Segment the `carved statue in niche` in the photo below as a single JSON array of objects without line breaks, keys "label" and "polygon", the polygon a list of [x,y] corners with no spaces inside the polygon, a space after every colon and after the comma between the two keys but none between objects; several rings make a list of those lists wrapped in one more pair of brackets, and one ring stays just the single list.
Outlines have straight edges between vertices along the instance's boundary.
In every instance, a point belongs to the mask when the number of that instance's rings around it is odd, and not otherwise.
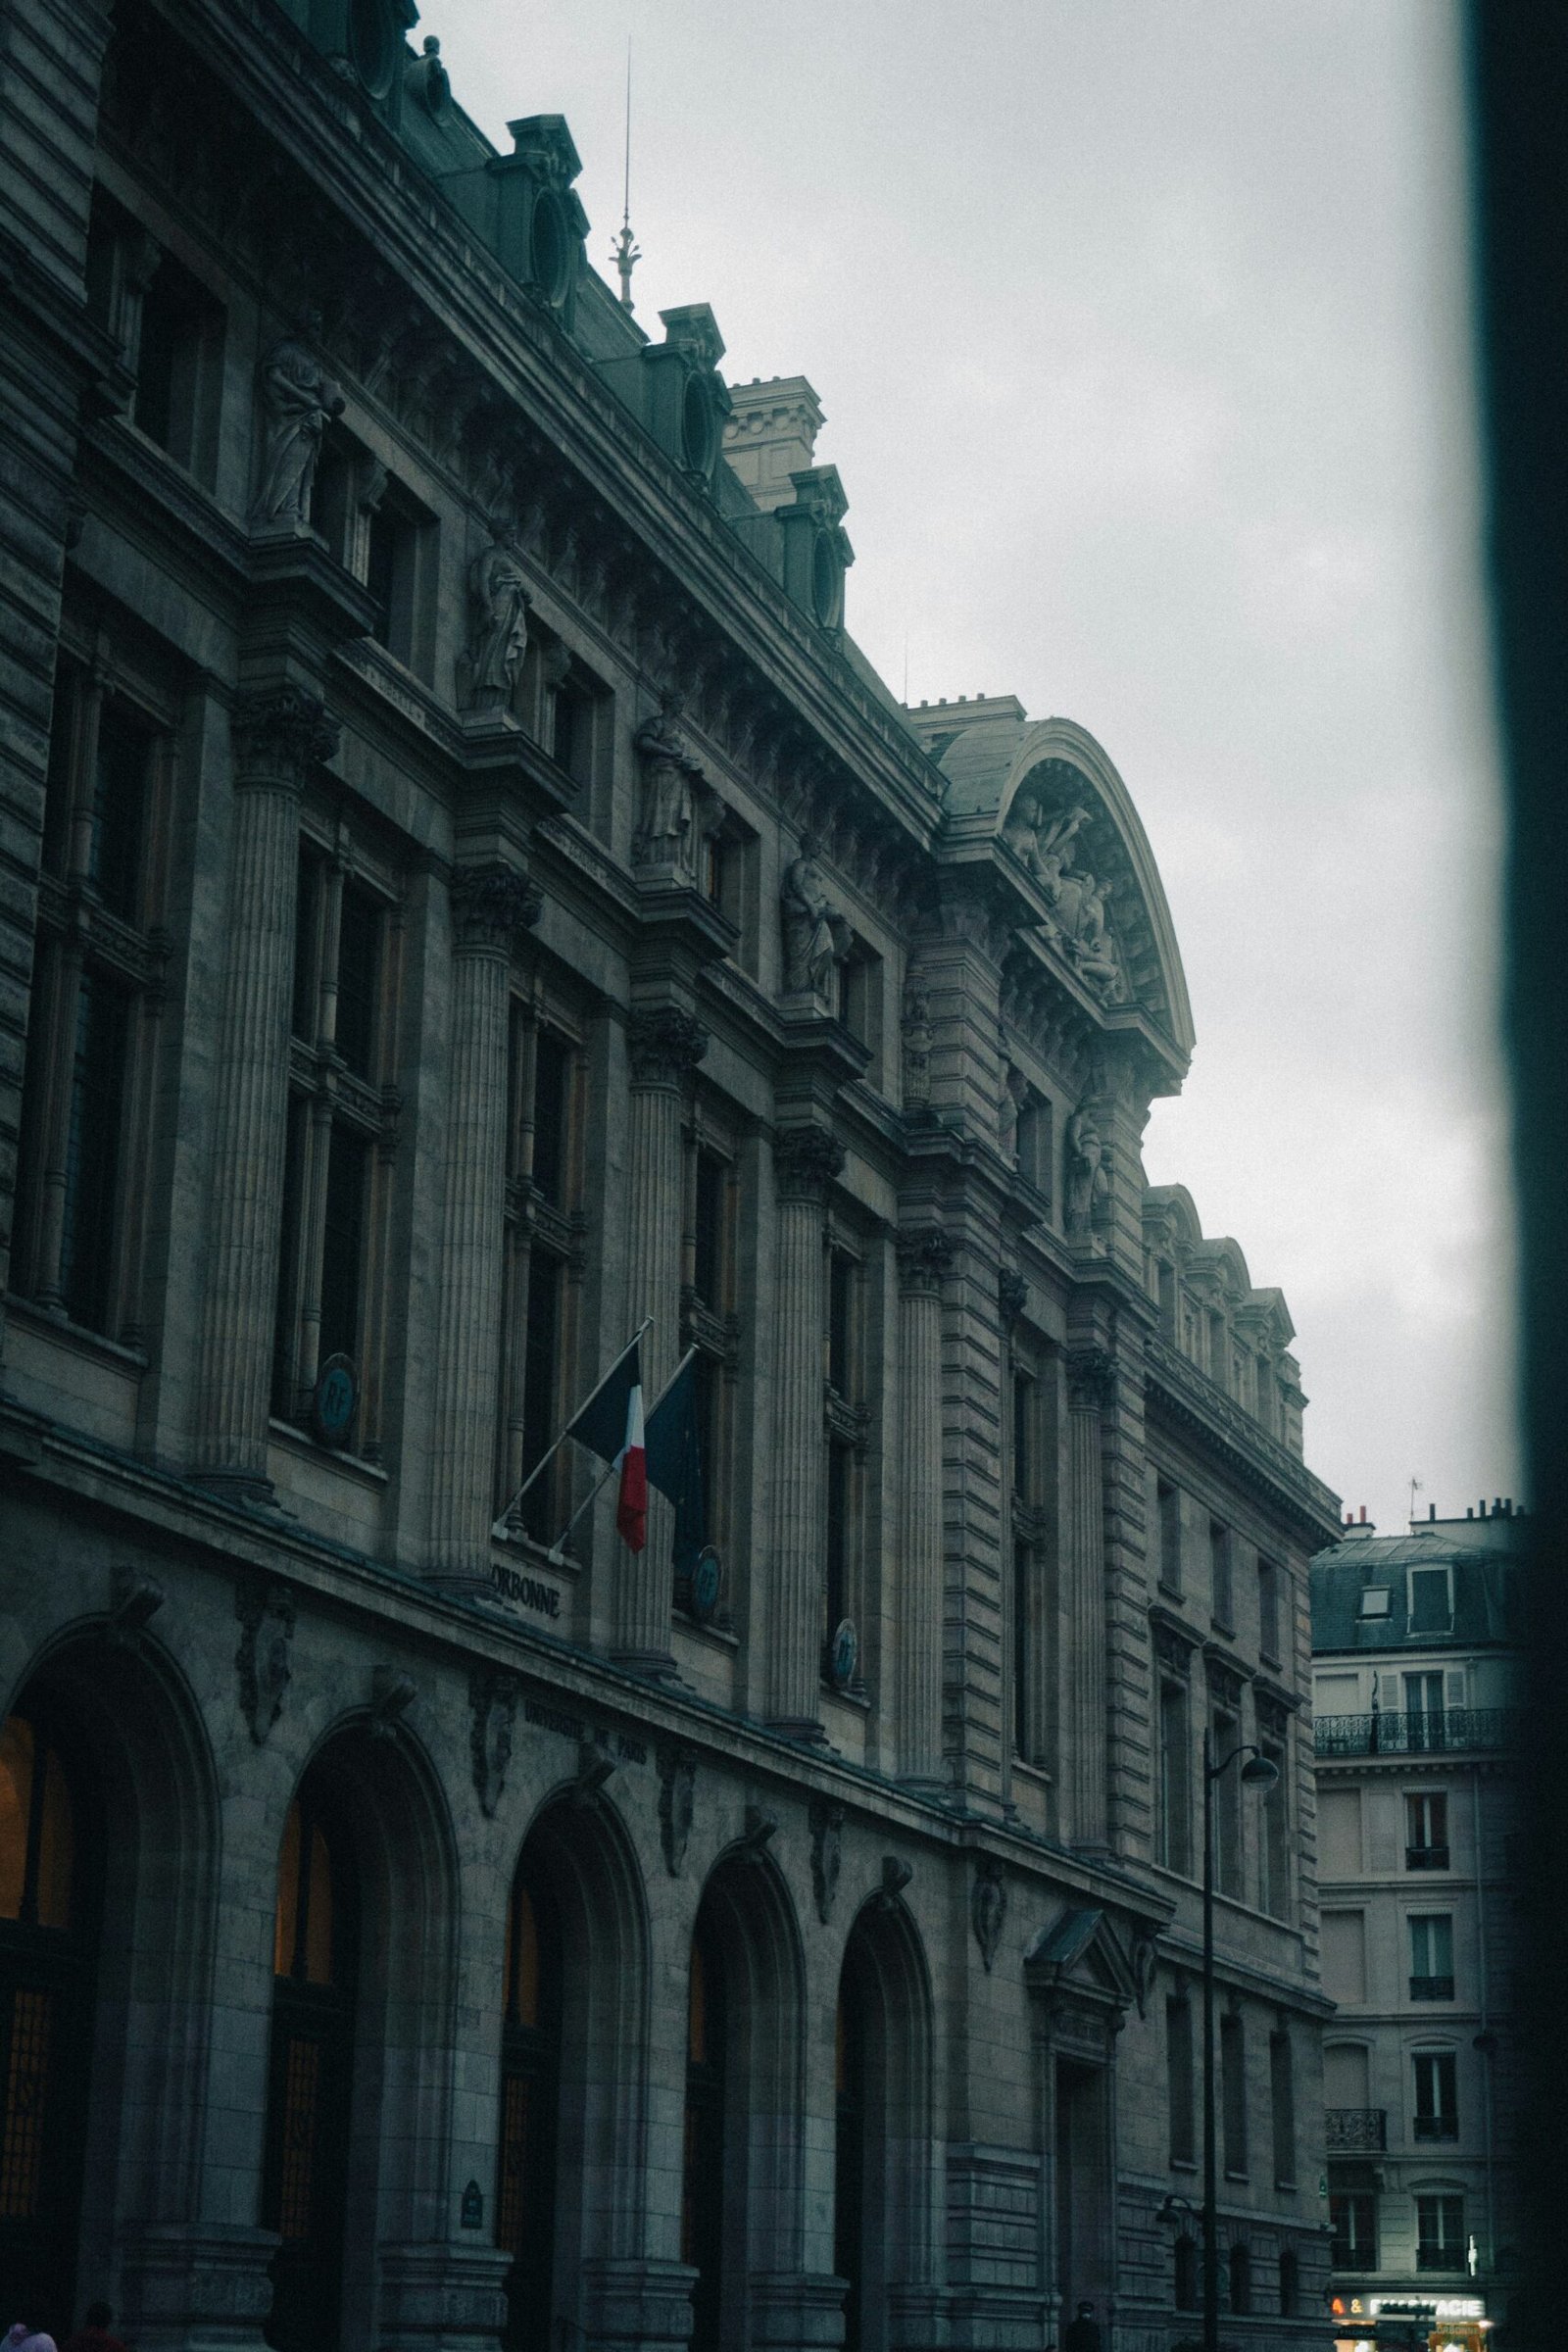
[{"label": "carved statue in niche", "polygon": [[1003,825],[1003,837],[1034,876],[1051,910],[1040,931],[1051,944],[1065,951],[1084,979],[1110,1002],[1121,1001],[1126,992],[1120,957],[1106,915],[1110,885],[1088,870],[1076,868],[1077,838],[1091,811],[1077,804],[1045,819],[1035,793],[1027,790],[1016,797]]},{"label": "carved statue in niche", "polygon": [[312,310],[306,315],[301,335],[286,335],[271,347],[260,369],[261,400],[266,421],[262,482],[252,510],[252,520],[308,526],[315,474],[327,423],[342,414],[347,403],[338,385],[327,373],[309,341],[320,332],[320,313]]},{"label": "carved statue in niche", "polygon": [[1066,1162],[1064,1196],[1064,1223],[1069,1237],[1088,1238],[1102,1226],[1109,1203],[1110,1182],[1105,1163],[1105,1149],[1092,1109],[1082,1105],[1068,1121],[1064,1140]]},{"label": "carved statue in niche", "polygon": [[1019,1157],[1019,1128],[1021,1112],[1028,1096],[1028,1084],[1022,1072],[1004,1058],[1003,1081],[998,1102],[998,1149],[1010,1166],[1017,1166]]},{"label": "carved statue in niche", "polygon": [[811,835],[803,836],[798,857],[787,869],[781,893],[786,991],[792,994],[808,993],[831,1002],[836,966],[848,955],[852,937],[847,920],[831,906],[816,860],[816,845]]},{"label": "carved statue in niche", "polygon": [[295,1627],[295,1609],[289,1593],[279,1583],[241,1588],[235,1603],[243,1631],[236,1661],[241,1705],[255,1743],[263,1745],[279,1715],[291,1677],[290,1653]]},{"label": "carved statue in niche", "polygon": [[672,691],[662,696],[658,714],[645,722],[634,736],[634,747],[643,763],[644,776],[640,820],[634,844],[634,863],[671,868],[689,880],[695,879],[697,835],[694,820],[696,791],[704,776],[703,764],[687,748],[677,726],[685,699]]},{"label": "carved statue in niche", "polygon": [[529,598],[520,556],[518,526],[514,516],[500,515],[491,523],[492,541],[471,564],[468,576],[470,634],[468,646],[459,665],[460,704],[465,710],[498,713],[509,710],[526,650]]}]

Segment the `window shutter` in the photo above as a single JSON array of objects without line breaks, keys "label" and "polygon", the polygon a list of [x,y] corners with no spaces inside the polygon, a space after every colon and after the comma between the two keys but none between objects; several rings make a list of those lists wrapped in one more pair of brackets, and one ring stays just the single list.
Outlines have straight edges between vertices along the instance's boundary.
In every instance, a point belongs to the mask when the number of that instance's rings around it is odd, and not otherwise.
[{"label": "window shutter", "polygon": [[1466,1704],[1465,1673],[1462,1668],[1445,1670],[1445,1701],[1446,1709],[1462,1709]]}]

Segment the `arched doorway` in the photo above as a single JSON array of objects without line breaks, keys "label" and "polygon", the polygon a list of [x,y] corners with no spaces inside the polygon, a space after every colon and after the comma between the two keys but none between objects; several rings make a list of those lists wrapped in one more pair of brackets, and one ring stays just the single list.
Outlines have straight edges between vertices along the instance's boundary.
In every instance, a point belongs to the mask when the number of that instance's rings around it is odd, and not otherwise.
[{"label": "arched doorway", "polygon": [[929,1990],[918,1936],[903,1904],[874,1897],[854,1921],[841,1969],[837,2008],[834,2270],[848,2283],[844,2306],[845,2352],[885,2352],[895,2333],[889,2305],[896,2289],[927,2282],[930,2257],[929,2158],[931,2139],[931,2045]]},{"label": "arched doorway", "polygon": [[336,1810],[327,1777],[315,1767],[307,1773],[286,1819],[279,1856],[273,1952],[273,1994],[261,2219],[282,2240],[272,2263],[273,2303],[265,2333],[277,2352],[332,2352],[339,2339],[351,2124],[360,1931],[359,1889],[349,1830]]},{"label": "arched doorway", "polygon": [[716,2352],[720,2341],[724,2243],[727,2014],[724,1954],[711,1916],[701,1916],[693,1938],[689,1972],[681,2246],[681,2259],[700,2274],[693,2291],[693,2326],[689,2352]]},{"label": "arched doorway", "polygon": [[836,2093],[834,2246],[834,2272],[847,2282],[844,2310],[843,2352],[860,2352],[864,2267],[868,2043],[865,1967],[861,1944],[853,1936],[841,1976],[836,2020]]},{"label": "arched doorway", "polygon": [[508,1908],[503,1993],[501,2121],[496,2188],[497,2245],[514,2258],[507,2283],[506,2344],[517,2348],[549,2340],[548,2319],[553,2310],[563,1994],[561,1924],[558,1905],[536,1847],[525,1847],[514,1878]]},{"label": "arched doorway", "polygon": [[69,2332],[74,2316],[101,1902],[101,1825],[96,1788],[65,1714],[38,1699],[10,1716],[0,1730],[0,2267],[13,2308],[38,2329]]}]

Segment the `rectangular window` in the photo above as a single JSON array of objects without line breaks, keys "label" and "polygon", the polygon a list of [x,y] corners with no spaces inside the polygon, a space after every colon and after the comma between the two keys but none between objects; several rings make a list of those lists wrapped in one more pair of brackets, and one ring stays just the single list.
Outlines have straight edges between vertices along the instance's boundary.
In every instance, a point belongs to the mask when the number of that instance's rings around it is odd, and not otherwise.
[{"label": "rectangular window", "polygon": [[1375,2271],[1378,2267],[1375,2194],[1367,2192],[1331,2192],[1329,2202],[1332,2236],[1331,2266],[1335,2273]]},{"label": "rectangular window", "polygon": [[700,1301],[715,1315],[725,1311],[726,1288],[728,1165],[712,1152],[701,1150],[697,1152],[693,1286]]},{"label": "rectangular window", "polygon": [[1259,1557],[1257,1569],[1260,1654],[1267,1661],[1277,1663],[1281,1658],[1280,1636],[1280,1573],[1276,1562]]},{"label": "rectangular window", "polygon": [[1033,1636],[1031,1614],[1032,1556],[1028,1544],[1015,1542],[1012,1550],[1012,1649],[1011,1662],[1013,1751],[1026,1761],[1036,1754],[1035,1735],[1030,1698]]},{"label": "rectangular window", "polygon": [[142,299],[132,416],[136,427],[184,468],[210,485],[216,442],[217,407],[220,384],[221,311],[195,278],[167,253],[161,256]]},{"label": "rectangular window", "polygon": [[1159,1859],[1166,1869],[1188,1876],[1191,1872],[1191,1736],[1188,1689],[1177,1681],[1162,1681],[1159,1691]]},{"label": "rectangular window", "polygon": [[340,1352],[358,1361],[360,1355],[367,1182],[370,1147],[365,1137],[334,1123],[327,1157],[320,1304],[320,1362]]},{"label": "rectangular window", "polygon": [[1287,1749],[1281,1741],[1264,1740],[1259,1742],[1262,1756],[1275,1766],[1277,1779],[1262,1794],[1260,1802],[1260,1908],[1270,1915],[1284,1920],[1290,1913],[1290,1853],[1287,1767]]},{"label": "rectangular window", "polygon": [[1224,1631],[1234,1631],[1234,1600],[1232,1571],[1232,1546],[1230,1530],[1221,1523],[1211,1520],[1209,1530],[1211,1576],[1211,1611],[1214,1623]]},{"label": "rectangular window", "polygon": [[1406,1748],[1409,1753],[1427,1753],[1441,1751],[1446,1743],[1445,1705],[1445,1677],[1442,1671],[1421,1671],[1403,1674]]},{"label": "rectangular window", "polygon": [[1410,1916],[1409,1924],[1411,1954],[1410,1996],[1412,2000],[1451,2000],[1454,1995],[1451,1914]]},{"label": "rectangular window", "polygon": [[1417,2140],[1452,2140],[1458,2137],[1455,2054],[1450,2050],[1416,2052],[1413,2057],[1415,2104],[1414,2134]]},{"label": "rectangular window", "polygon": [[1318,1830],[1320,1876],[1324,1884],[1360,1876],[1362,1866],[1362,1801],[1360,1789],[1329,1789],[1320,1786],[1318,1797]]},{"label": "rectangular window", "polygon": [[1450,1864],[1446,1791],[1408,1793],[1405,1798],[1406,1828],[1405,1865],[1408,1870],[1447,1870]]},{"label": "rectangular window", "polygon": [[1341,2004],[1359,2004],[1366,2000],[1365,1928],[1363,1911],[1325,1911],[1321,1917],[1323,1988],[1330,1998]]},{"label": "rectangular window", "polygon": [[1455,2195],[1425,2195],[1416,2197],[1417,2236],[1417,2271],[1461,2272],[1466,2268],[1466,2244],[1463,2198]]},{"label": "rectangular window", "polygon": [[1167,2107],[1169,2122],[1169,2158],[1172,2164],[1191,2165],[1195,2160],[1193,2010],[1190,2001],[1179,1996],[1166,1999],[1167,2058]]},{"label": "rectangular window", "polygon": [[1014,1373],[1011,1385],[1012,1419],[1011,1424],[1011,1475],[1013,1495],[1027,1504],[1033,1501],[1035,1494],[1032,1414],[1034,1383],[1027,1374]]},{"label": "rectangular window", "polygon": [[1296,2176],[1296,2136],[1293,2053],[1289,2032],[1283,2029],[1271,2034],[1269,2048],[1274,2177],[1277,2187],[1294,2186]]},{"label": "rectangular window", "polygon": [[[1221,1773],[1212,1785],[1215,1817],[1216,1884],[1221,1892],[1240,1900],[1243,1894],[1243,1836],[1241,1767],[1236,1765]],[[1212,1716],[1211,1740],[1212,1764],[1219,1765],[1237,1745],[1240,1729],[1236,1715],[1217,1709]]]},{"label": "rectangular window", "polygon": [[856,1263],[846,1252],[836,1250],[830,1253],[827,1350],[827,1377],[829,1385],[842,1399],[851,1397],[854,1379],[853,1348]]},{"label": "rectangular window", "polygon": [[370,633],[399,662],[422,675],[427,663],[425,613],[435,524],[427,513],[396,482],[386,480],[375,501],[364,538],[364,579],[377,607]]},{"label": "rectangular window", "polygon": [[1414,1635],[1446,1634],[1450,1629],[1449,1572],[1446,1567],[1424,1569],[1413,1569],[1410,1574],[1410,1603],[1409,1630]]},{"label": "rectangular window", "polygon": [[1248,2171],[1248,2128],[1245,2031],[1241,2017],[1234,2012],[1221,2019],[1220,2035],[1223,2166],[1227,2177],[1244,2178]]},{"label": "rectangular window", "polygon": [[565,1171],[572,1048],[560,1033],[541,1023],[535,1033],[532,1112],[532,1180],[535,1191],[550,1204],[561,1207]]},{"label": "rectangular window", "polygon": [[1156,1486],[1156,1501],[1158,1555],[1158,1582],[1165,1591],[1179,1596],[1182,1590],[1181,1528],[1181,1498],[1179,1491],[1173,1483],[1160,1479]]},{"label": "rectangular window", "polygon": [[837,1628],[848,1614],[849,1596],[850,1525],[853,1449],[847,1442],[835,1439],[829,1445],[827,1470],[827,1543],[824,1640],[830,1642]]}]

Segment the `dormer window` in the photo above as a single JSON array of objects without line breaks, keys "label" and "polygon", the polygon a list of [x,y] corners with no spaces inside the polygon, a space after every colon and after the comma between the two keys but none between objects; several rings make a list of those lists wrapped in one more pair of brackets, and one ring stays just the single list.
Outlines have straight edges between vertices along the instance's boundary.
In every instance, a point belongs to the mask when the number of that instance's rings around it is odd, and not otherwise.
[{"label": "dormer window", "polygon": [[1367,1587],[1362,1592],[1358,1615],[1363,1619],[1383,1619],[1389,1617],[1391,1606],[1391,1590],[1386,1587]]},{"label": "dormer window", "polygon": [[1448,1567],[1413,1568],[1410,1573],[1408,1630],[1412,1636],[1446,1634],[1451,1630],[1451,1594]]}]

